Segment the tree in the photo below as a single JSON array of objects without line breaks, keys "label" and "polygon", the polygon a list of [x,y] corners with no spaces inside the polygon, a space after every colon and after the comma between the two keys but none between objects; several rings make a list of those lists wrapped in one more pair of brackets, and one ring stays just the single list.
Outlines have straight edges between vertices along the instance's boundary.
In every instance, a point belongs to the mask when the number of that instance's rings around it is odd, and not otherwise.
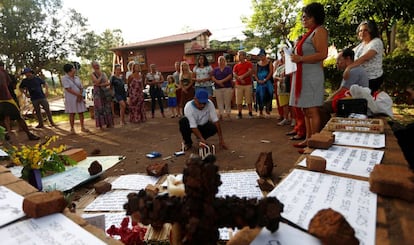
[{"label": "tree", "polygon": [[78,45],[76,51],[76,55],[81,58],[82,66],[79,75],[82,80],[90,80],[91,61],[96,61],[100,63],[102,71],[109,75],[113,72],[113,52],[109,50],[114,47],[122,46],[124,43],[122,36],[122,31],[118,29],[111,30],[107,29],[99,35],[92,31],[86,33],[83,39],[78,39]]},{"label": "tree", "polygon": [[17,72],[25,66],[29,66],[38,71],[42,69],[52,69],[51,67],[59,61],[69,56],[76,45],[75,41],[77,37],[82,37],[85,30],[86,19],[74,10],[62,10],[62,5],[61,0],[3,0],[0,6],[0,30],[2,34],[0,37],[0,54],[2,58],[7,58],[7,62],[9,66],[15,67]]},{"label": "tree", "polygon": [[[387,54],[394,50],[395,32],[396,25],[399,20],[405,24],[414,23],[414,5],[411,1],[401,0],[349,0],[345,1],[331,0],[320,1],[327,6],[340,6],[338,14],[338,21],[344,23],[344,25],[351,24],[354,22],[358,23],[365,19],[375,20],[377,22],[378,28],[383,37],[386,51]],[[329,29],[334,26],[328,25]]]},{"label": "tree", "polygon": [[243,33],[247,36],[245,44],[246,48],[260,47],[275,50],[280,42],[287,39],[291,29],[295,23],[295,17],[299,7],[297,0],[252,0],[253,14],[249,17],[243,17],[242,21],[247,24],[247,30]]}]

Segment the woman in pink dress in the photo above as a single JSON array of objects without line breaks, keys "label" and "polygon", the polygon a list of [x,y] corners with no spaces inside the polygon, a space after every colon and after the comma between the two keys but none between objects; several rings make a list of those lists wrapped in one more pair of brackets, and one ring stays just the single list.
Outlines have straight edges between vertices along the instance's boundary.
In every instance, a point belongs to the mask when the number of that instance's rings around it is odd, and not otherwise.
[{"label": "woman in pink dress", "polygon": [[144,102],[143,83],[143,79],[140,70],[140,64],[133,64],[133,72],[128,78],[128,92],[129,98],[128,98],[130,122],[134,123],[138,123],[146,121],[146,115]]}]

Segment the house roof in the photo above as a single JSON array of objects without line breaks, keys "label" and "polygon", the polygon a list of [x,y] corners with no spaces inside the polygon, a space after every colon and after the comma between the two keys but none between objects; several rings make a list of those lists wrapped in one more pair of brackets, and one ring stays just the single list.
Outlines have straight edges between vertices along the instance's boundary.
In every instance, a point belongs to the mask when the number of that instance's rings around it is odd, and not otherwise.
[{"label": "house roof", "polygon": [[150,46],[160,45],[165,44],[181,42],[187,42],[193,40],[199,36],[203,34],[207,34],[209,37],[212,33],[207,29],[201,29],[203,30],[199,30],[190,32],[163,37],[144,41],[129,44],[109,49],[113,51],[122,50],[128,50],[134,48],[142,48]]}]

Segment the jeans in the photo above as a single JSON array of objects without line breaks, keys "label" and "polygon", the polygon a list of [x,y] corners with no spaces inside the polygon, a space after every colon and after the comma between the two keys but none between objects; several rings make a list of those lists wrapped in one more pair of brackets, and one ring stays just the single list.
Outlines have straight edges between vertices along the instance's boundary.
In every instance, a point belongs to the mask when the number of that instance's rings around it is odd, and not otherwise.
[{"label": "jeans", "polygon": [[35,110],[39,125],[42,126],[43,126],[43,121],[40,105],[45,111],[47,116],[50,123],[52,124],[54,123],[52,117],[48,102],[46,98],[42,98],[44,99],[39,99],[32,101],[33,106]]},{"label": "jeans", "polygon": [[151,103],[151,111],[153,115],[155,111],[155,101],[157,98],[158,104],[160,108],[161,113],[164,113],[163,102],[163,90],[162,92],[161,88],[155,87],[157,88],[151,87],[149,93],[150,91]]}]

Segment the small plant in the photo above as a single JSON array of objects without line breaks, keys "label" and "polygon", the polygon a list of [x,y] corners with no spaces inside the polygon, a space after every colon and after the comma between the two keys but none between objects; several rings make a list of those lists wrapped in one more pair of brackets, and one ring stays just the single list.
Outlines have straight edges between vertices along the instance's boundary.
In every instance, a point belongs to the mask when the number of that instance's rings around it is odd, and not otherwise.
[{"label": "small plant", "polygon": [[27,180],[30,170],[37,169],[41,171],[42,176],[49,172],[55,173],[56,172],[61,172],[65,171],[65,165],[74,165],[77,163],[68,157],[63,155],[59,155],[59,153],[66,149],[66,145],[61,145],[58,147],[54,147],[50,148],[49,145],[58,139],[58,136],[50,136],[52,137],[47,137],[45,143],[38,143],[33,146],[27,145],[23,145],[19,148],[13,145],[10,149],[6,150],[14,164],[23,166],[22,173],[22,178]]}]

